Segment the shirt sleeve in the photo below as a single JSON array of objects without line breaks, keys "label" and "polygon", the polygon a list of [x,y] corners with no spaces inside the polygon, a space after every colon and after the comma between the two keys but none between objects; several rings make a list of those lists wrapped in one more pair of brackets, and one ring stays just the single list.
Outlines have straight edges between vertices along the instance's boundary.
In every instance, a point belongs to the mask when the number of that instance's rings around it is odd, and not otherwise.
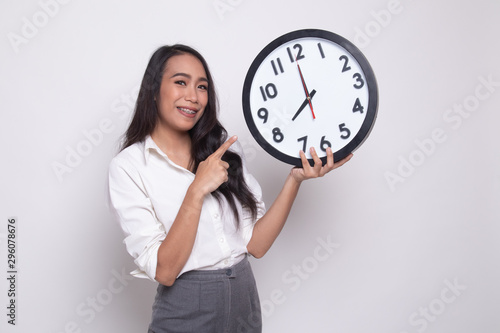
[{"label": "shirt sleeve", "polygon": [[134,259],[135,264],[140,268],[132,272],[133,276],[144,278],[148,278],[155,281],[157,262],[157,256],[159,247],[166,236],[166,232],[163,226],[156,216],[153,207],[138,171],[125,159],[115,158],[110,162],[108,183],[109,195],[109,206],[125,235],[124,243],[128,252]]}]

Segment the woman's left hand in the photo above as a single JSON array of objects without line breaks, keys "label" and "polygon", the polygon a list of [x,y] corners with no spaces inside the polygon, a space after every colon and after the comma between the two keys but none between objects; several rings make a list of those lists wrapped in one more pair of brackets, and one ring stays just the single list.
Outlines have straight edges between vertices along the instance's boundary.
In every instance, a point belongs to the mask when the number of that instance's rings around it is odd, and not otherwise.
[{"label": "woman's left hand", "polygon": [[321,160],[318,156],[314,148],[312,146],[310,149],[311,156],[314,161],[314,166],[310,165],[303,151],[300,151],[300,157],[302,161],[302,168],[293,168],[290,173],[293,178],[299,183],[305,180],[312,178],[316,178],[321,177],[333,170],[341,166],[347,162],[351,159],[353,155],[351,154],[346,157],[342,160],[334,163],[333,153],[331,148],[327,148],[327,163],[323,166]]},{"label": "woman's left hand", "polygon": [[340,161],[335,163],[332,150],[327,148],[327,163],[323,166],[321,161],[313,147],[310,151],[315,166],[310,165],[306,157],[304,152],[300,152],[302,164],[302,168],[293,168],[288,176],[282,189],[273,203],[264,215],[256,223],[253,230],[252,236],[247,246],[248,252],[257,258],[262,257],[269,249],[281,231],[285,223],[298,192],[302,181],[307,179],[321,177],[352,159],[352,154]]}]

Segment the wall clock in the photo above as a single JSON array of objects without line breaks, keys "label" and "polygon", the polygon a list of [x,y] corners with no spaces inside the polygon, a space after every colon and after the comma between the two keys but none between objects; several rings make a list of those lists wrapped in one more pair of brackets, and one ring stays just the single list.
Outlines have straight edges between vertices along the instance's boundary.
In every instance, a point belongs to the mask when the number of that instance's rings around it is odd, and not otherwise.
[{"label": "wall clock", "polygon": [[326,148],[331,147],[334,153],[335,162],[341,160],[360,146],[369,135],[376,119],[378,104],[378,90],[373,70],[365,57],[357,47],[344,38],[331,32],[315,29],[304,29],[285,34],[268,44],[257,56],[251,65],[245,78],[243,90],[243,108],[245,120],[252,135],[262,148],[276,158],[286,163],[298,166],[302,165],[299,155],[300,150],[304,151],[311,164],[314,164],[308,149],[313,146],[325,165],[326,161]]}]

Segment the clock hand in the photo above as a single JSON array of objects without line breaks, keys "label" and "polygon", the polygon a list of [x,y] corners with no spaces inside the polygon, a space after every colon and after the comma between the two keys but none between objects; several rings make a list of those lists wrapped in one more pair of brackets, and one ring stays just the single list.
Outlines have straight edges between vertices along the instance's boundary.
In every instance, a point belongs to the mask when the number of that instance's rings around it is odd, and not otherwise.
[{"label": "clock hand", "polygon": [[313,109],[311,101],[311,98],[308,92],[305,81],[302,74],[299,64],[297,60],[297,57],[295,57],[296,62],[301,80],[310,108],[312,113],[313,119],[315,119],[315,115]]},{"label": "clock hand", "polygon": [[306,98],[298,110],[295,114],[292,119],[292,121],[295,120],[295,119],[301,112],[311,101],[316,92],[314,89],[313,89],[309,95],[309,98]]}]

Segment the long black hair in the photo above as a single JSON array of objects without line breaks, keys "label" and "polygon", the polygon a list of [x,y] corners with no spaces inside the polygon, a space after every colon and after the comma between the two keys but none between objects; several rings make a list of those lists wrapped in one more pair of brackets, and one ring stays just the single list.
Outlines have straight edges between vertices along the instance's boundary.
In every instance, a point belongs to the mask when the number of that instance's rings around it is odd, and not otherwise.
[{"label": "long black hair", "polygon": [[[126,132],[124,141],[121,150],[145,139],[146,136],[151,134],[155,128],[158,118],[158,111],[155,99],[158,97],[164,71],[170,58],[177,55],[190,54],[196,57],[203,65],[208,81],[208,101],[203,114],[196,124],[189,132],[191,139],[191,156],[190,169],[196,174],[199,163],[203,161],[223,144],[227,138],[227,132],[217,119],[218,103],[212,77],[207,64],[205,60],[199,52],[186,45],[177,44],[175,45],[161,47],[154,52],[147,66],[141,85],[135,108],[134,115]],[[229,175],[228,180],[212,193],[220,201],[224,195],[237,221],[239,219],[236,203],[237,199],[245,208],[249,209],[254,220],[257,214],[257,205],[255,197],[249,189],[244,179],[241,157],[237,153],[227,150],[221,159],[228,162],[230,166],[228,170]]]}]

